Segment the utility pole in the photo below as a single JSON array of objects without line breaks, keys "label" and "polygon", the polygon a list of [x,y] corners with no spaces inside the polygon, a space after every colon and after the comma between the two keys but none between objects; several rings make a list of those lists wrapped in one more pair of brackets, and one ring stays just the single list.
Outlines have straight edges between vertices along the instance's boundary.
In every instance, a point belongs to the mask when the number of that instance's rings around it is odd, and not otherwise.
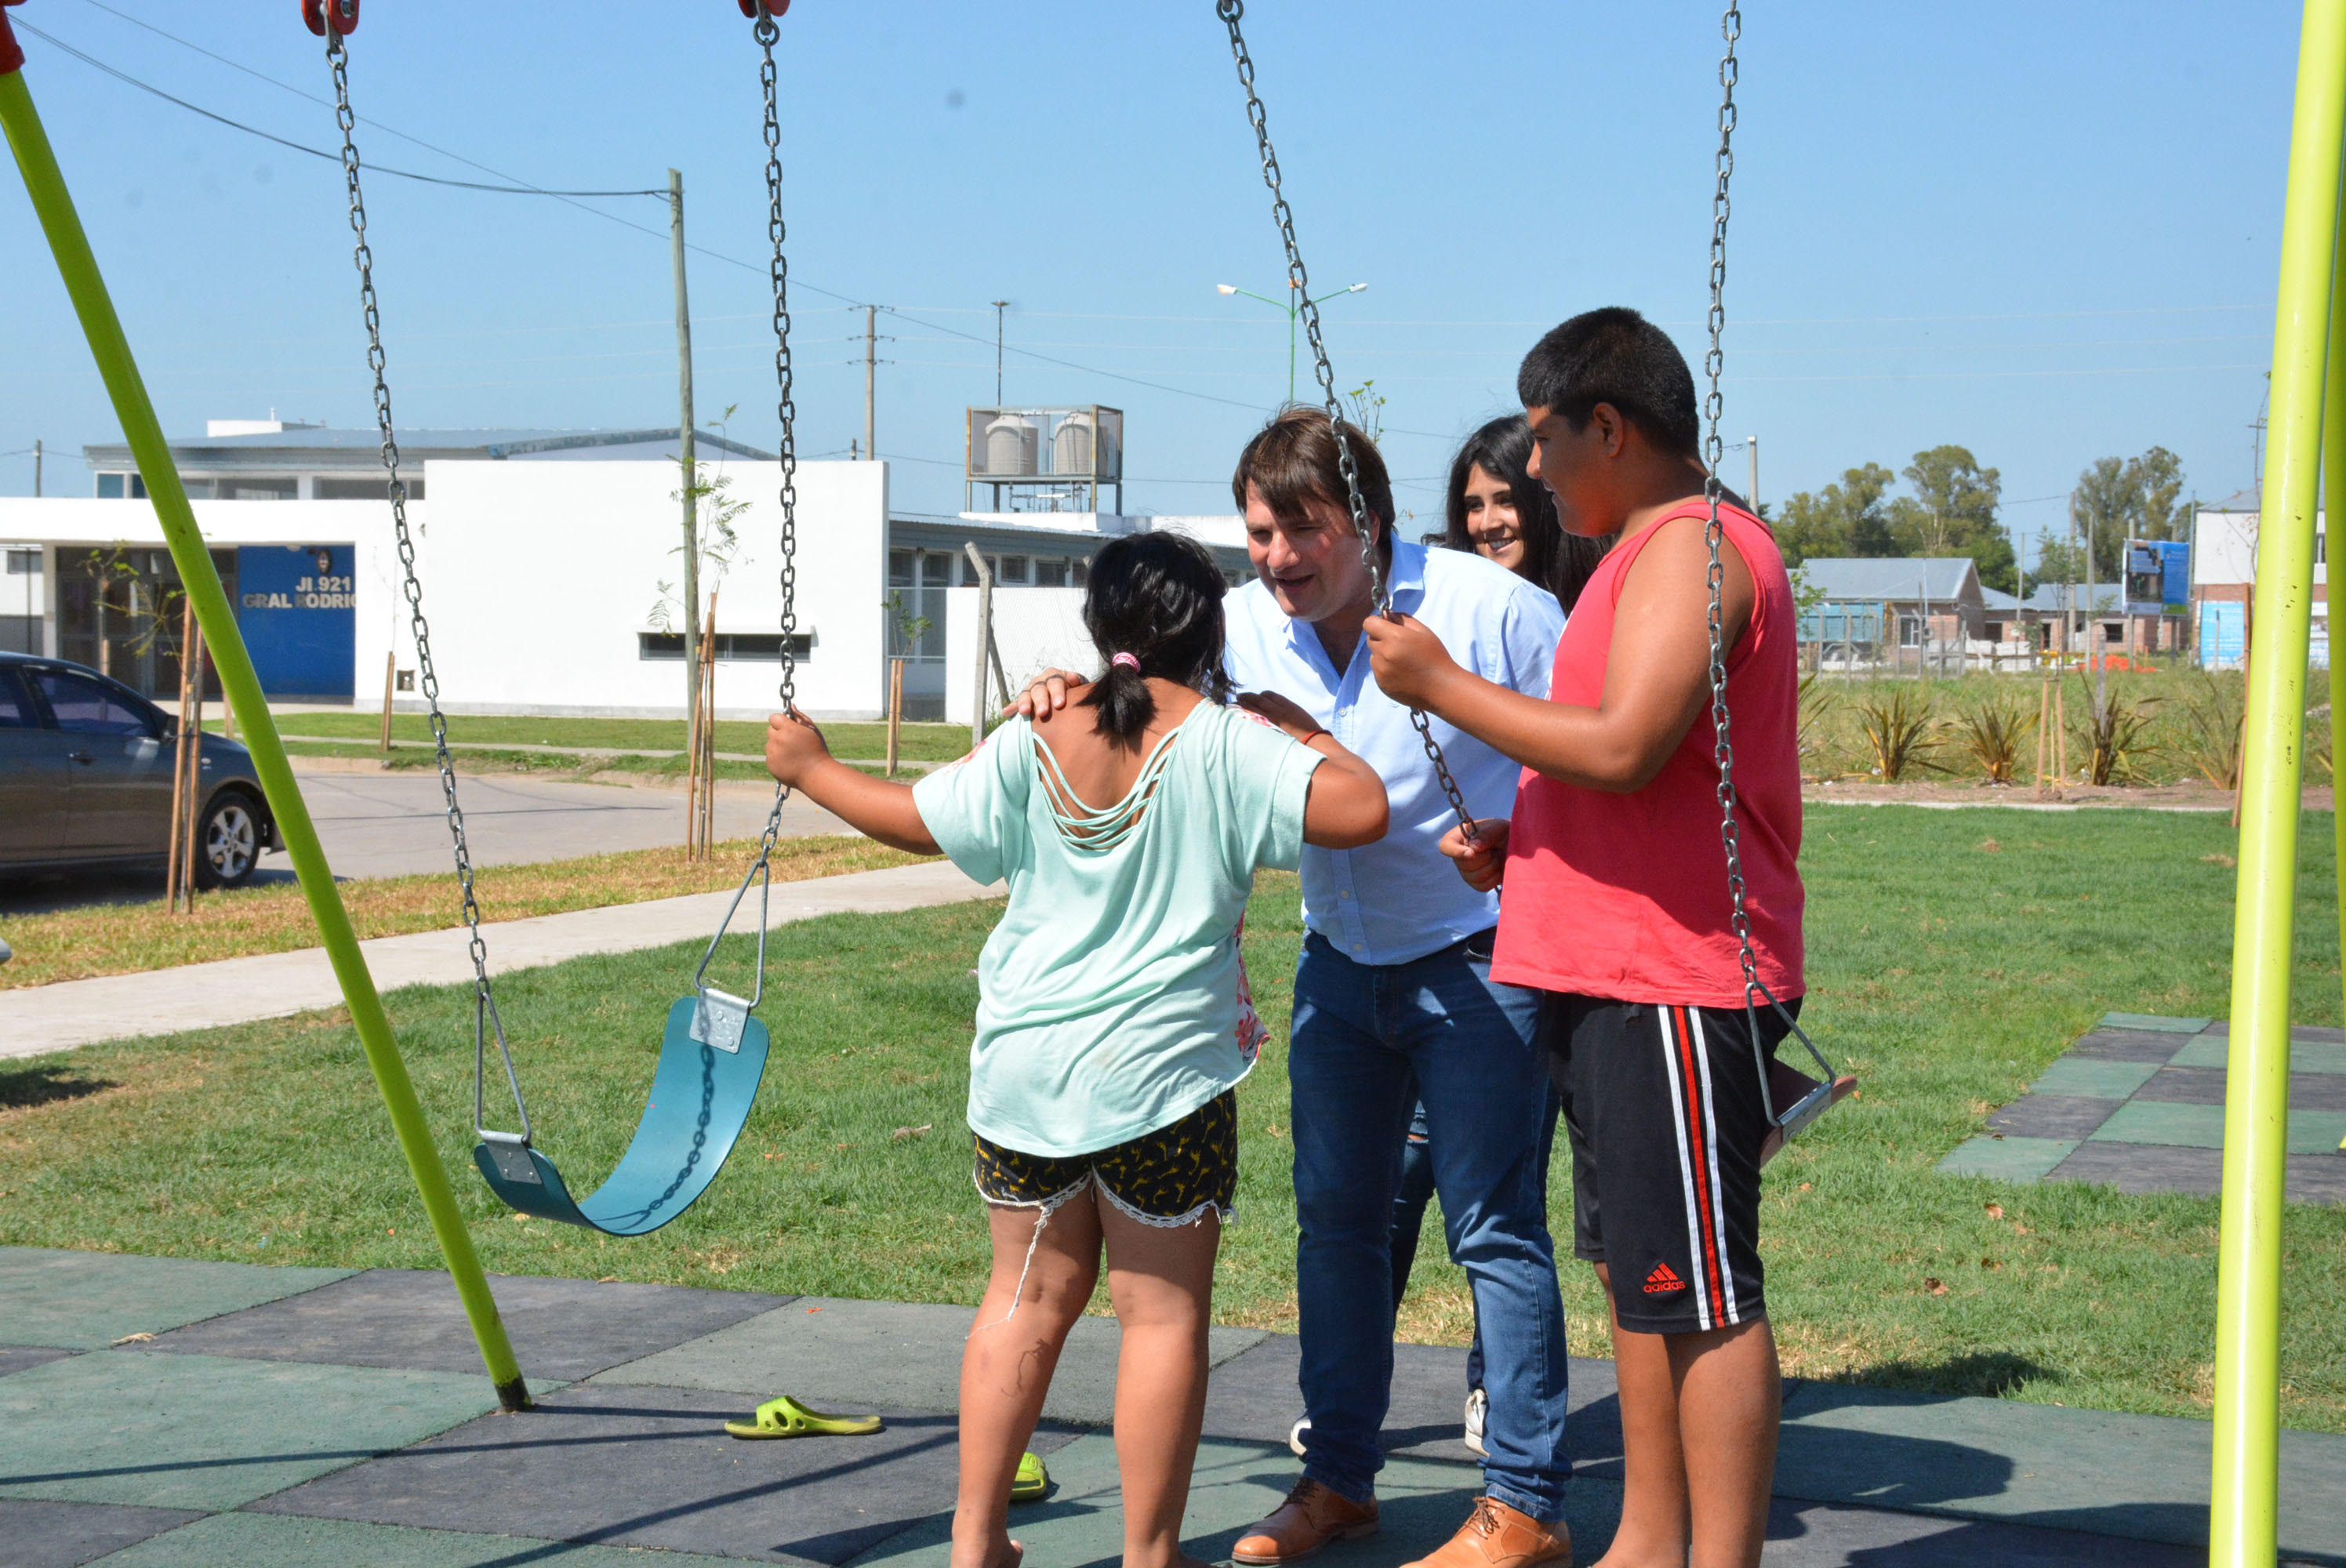
[{"label": "utility pole", "polygon": [[35,458],[33,492],[35,498],[42,496],[43,462],[44,451],[42,440],[36,439],[33,453]]},{"label": "utility pole", "polygon": [[1758,435],[1754,434],[1747,437],[1749,478],[1747,500],[1754,516],[1760,515]]},{"label": "utility pole", "polygon": [[686,657],[681,661],[687,687],[688,755],[697,756],[697,727],[699,704],[698,660],[691,655],[698,640],[692,634],[698,622],[697,467],[690,325],[688,301],[682,178],[678,169],[668,169],[668,192],[671,208],[672,269],[679,361],[681,510],[683,560],[683,607]]},{"label": "utility pole", "polygon": [[863,455],[866,461],[876,460],[875,412],[876,322],[876,306],[865,305],[867,318],[865,378],[865,413],[863,444]]},{"label": "utility pole", "polygon": [[1009,301],[997,300],[991,302],[997,314],[997,373],[996,405],[1000,405],[1003,394],[1003,367],[1004,314]]}]

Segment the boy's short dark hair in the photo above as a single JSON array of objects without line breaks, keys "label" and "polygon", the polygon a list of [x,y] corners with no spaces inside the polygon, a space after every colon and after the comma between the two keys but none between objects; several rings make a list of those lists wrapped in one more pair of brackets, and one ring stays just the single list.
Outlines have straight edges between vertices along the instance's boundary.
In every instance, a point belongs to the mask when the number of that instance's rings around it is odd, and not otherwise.
[{"label": "boy's short dark hair", "polygon": [[[1349,515],[1349,503],[1330,416],[1321,409],[1290,404],[1278,413],[1245,445],[1233,473],[1232,493],[1242,514],[1250,483],[1277,518],[1302,517],[1306,499],[1322,499]],[[1396,513],[1388,471],[1379,452],[1365,433],[1346,421],[1342,428],[1356,470],[1358,485],[1366,511],[1378,524],[1380,543],[1389,545]]]},{"label": "boy's short dark hair", "polygon": [[1668,335],[1630,308],[1610,307],[1585,312],[1549,331],[1525,356],[1518,373],[1518,396],[1526,408],[1545,408],[1563,417],[1573,430],[1583,428],[1597,403],[1611,404],[1666,456],[1691,458],[1699,454],[1699,425],[1694,382],[1686,360]]}]

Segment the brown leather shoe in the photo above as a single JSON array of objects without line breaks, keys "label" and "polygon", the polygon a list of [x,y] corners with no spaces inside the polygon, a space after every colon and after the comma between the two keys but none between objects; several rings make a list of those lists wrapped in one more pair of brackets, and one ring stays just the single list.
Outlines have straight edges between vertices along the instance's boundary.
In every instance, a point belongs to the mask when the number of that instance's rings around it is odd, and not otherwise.
[{"label": "brown leather shoe", "polygon": [[1486,1496],[1476,1501],[1473,1512],[1452,1539],[1426,1558],[1403,1568],[1532,1568],[1535,1565],[1556,1564],[1557,1568],[1571,1568],[1572,1550],[1568,1531],[1560,1521],[1553,1527]]},{"label": "brown leather shoe", "polygon": [[1376,1500],[1357,1503],[1307,1477],[1298,1481],[1283,1504],[1239,1540],[1231,1552],[1234,1562],[1256,1568],[1290,1563],[1311,1555],[1331,1543],[1358,1539],[1376,1533],[1380,1527]]}]

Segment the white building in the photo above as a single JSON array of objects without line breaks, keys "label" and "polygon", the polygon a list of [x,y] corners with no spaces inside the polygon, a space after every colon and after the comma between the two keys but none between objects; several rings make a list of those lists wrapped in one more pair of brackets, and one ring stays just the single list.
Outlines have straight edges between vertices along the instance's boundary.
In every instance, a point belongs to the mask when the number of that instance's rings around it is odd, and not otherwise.
[{"label": "white building", "polygon": [[[2256,496],[2245,492],[2195,514],[2191,562],[2193,607],[2199,662],[2203,667],[2238,668],[2249,638],[2249,608],[2255,581],[2259,518]],[[2329,657],[2325,516],[2318,511],[2315,517],[2314,571],[2310,663],[2327,668]]]},{"label": "white building", "polygon": [[[683,706],[679,490],[675,432],[412,432],[401,443],[411,523],[443,706],[449,712],[678,716]],[[993,561],[996,642],[1013,682],[1048,662],[1088,662],[1077,613],[1087,559],[1107,535],[1175,525],[1206,537],[1234,579],[1246,562],[1239,518],[1155,519],[1086,514],[891,515],[885,462],[815,462],[798,464],[796,580],[799,705],[814,717],[872,718],[885,713],[889,656],[906,657],[906,717],[967,718],[975,657],[975,576],[963,548],[972,543]],[[373,433],[266,424],[176,445],[198,518],[271,697],[376,708],[389,667],[401,711],[420,710],[415,649]],[[0,645],[83,661],[167,699],[178,684],[177,572],[125,450],[91,447],[92,498],[0,498]],[[717,705],[724,717],[760,718],[773,707],[780,648],[779,463],[740,444],[702,436],[703,472],[746,506],[731,524],[738,544],[723,565],[703,565],[701,593],[717,593]]]}]

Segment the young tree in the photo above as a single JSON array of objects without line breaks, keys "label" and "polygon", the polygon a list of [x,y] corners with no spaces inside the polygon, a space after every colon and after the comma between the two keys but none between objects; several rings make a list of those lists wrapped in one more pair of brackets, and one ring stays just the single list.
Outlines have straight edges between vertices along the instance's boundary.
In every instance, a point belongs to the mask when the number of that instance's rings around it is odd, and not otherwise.
[{"label": "young tree", "polygon": [[1847,469],[1839,484],[1826,486],[1821,493],[1799,492],[1785,501],[1774,532],[1788,566],[1812,557],[1895,555],[1900,553],[1893,539],[1884,498],[1896,478],[1890,470],[1875,463]]},{"label": "young tree", "polygon": [[2115,456],[2098,458],[2080,474],[2076,492],[2078,520],[2090,546],[2096,580],[2113,581],[2121,574],[2126,539],[2188,539],[2195,504],[2184,496],[2185,482],[2179,458],[2166,448],[2155,446],[2138,457],[2122,459]]}]

